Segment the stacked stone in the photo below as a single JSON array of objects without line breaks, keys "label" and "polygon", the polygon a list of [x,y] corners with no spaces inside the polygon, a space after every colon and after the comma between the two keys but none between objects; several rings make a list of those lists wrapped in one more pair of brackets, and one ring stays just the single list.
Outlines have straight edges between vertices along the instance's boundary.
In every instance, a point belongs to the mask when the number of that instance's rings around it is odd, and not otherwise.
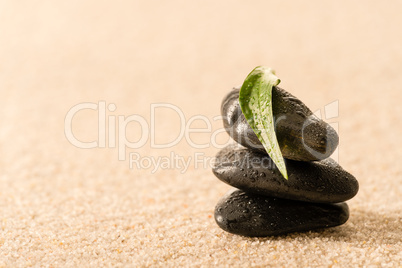
[{"label": "stacked stone", "polygon": [[285,160],[289,180],[285,179],[266,152],[264,148],[245,118],[239,104],[239,88],[233,89],[223,100],[221,110],[224,120],[224,126],[229,135],[239,144],[227,146],[218,153],[213,168],[213,174],[222,181],[236,188],[224,196],[218,203],[215,209],[215,219],[218,225],[224,230],[231,233],[247,236],[266,236],[338,226],[346,222],[349,216],[349,209],[345,201],[356,195],[359,187],[356,179],[333,160],[329,157],[337,147],[339,139],[335,130],[329,125],[315,116],[308,107],[298,99],[279,87],[274,87],[272,91],[272,106],[275,123],[275,130],[278,142]]}]

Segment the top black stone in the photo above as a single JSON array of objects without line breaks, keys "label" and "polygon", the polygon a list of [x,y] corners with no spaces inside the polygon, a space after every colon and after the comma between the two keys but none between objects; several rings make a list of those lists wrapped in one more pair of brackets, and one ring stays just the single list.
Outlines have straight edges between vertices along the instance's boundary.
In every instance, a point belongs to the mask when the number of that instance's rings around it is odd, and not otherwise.
[{"label": "top black stone", "polygon": [[[273,87],[272,94],[272,106],[275,125],[275,130],[278,142],[284,157],[289,159],[301,161],[308,161],[321,160],[330,156],[336,148],[339,142],[339,138],[335,130],[328,124],[315,116],[305,104],[289,93],[278,87]],[[265,153],[265,150],[258,138],[248,123],[241,110],[239,102],[239,88],[234,88],[223,100],[221,107],[221,112],[224,119],[223,121],[225,129],[234,140],[242,145]]]}]

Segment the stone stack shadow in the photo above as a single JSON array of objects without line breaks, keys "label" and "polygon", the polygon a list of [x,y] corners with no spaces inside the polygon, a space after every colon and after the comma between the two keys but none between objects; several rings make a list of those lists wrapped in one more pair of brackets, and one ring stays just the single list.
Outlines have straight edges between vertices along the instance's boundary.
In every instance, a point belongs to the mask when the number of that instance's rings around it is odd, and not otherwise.
[{"label": "stone stack shadow", "polygon": [[273,113],[275,121],[275,131],[285,162],[288,174],[288,181],[283,177],[249,125],[242,112],[238,100],[239,88],[234,88],[223,100],[221,110],[226,131],[238,144],[227,146],[218,153],[213,168],[213,172],[218,179],[236,188],[225,195],[217,204],[215,210],[215,219],[219,227],[230,233],[247,236],[266,236],[283,234],[291,232],[298,232],[341,225],[347,221],[349,216],[349,209],[345,201],[356,195],[359,187],[356,179],[333,160],[329,157],[337,147],[339,139],[335,130],[328,124],[318,118],[298,99],[279,87],[274,87],[272,93]]}]

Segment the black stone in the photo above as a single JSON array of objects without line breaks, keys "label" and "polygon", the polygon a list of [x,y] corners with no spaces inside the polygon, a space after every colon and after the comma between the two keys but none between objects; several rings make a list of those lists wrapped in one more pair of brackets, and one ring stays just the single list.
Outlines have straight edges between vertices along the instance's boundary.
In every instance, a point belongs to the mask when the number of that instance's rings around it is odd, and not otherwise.
[{"label": "black stone", "polygon": [[[272,106],[275,125],[276,136],[283,155],[285,158],[302,161],[308,161],[321,160],[330,156],[336,148],[339,142],[339,138],[335,130],[328,124],[322,120],[316,117],[306,105],[298,99],[286,91],[278,87],[273,87],[272,94]],[[234,88],[223,100],[221,107],[221,111],[225,129],[235,141],[249,148],[259,150],[265,153],[265,150],[258,138],[248,123],[241,110],[239,103],[239,88]]]},{"label": "black stone", "polygon": [[347,222],[349,215],[349,211],[346,203],[330,204],[310,203],[263,196],[247,193],[237,190],[228,194],[219,201],[215,209],[215,219],[219,227],[228,232],[235,234],[246,236],[255,237],[278,235],[293,232],[299,232],[322,228],[337,226]]},{"label": "black stone", "polygon": [[268,155],[237,145],[229,145],[220,151],[216,157],[213,168],[213,173],[222,181],[232,186],[251,193],[282,198],[312,202],[323,203],[332,203],[345,201],[351,198],[357,194],[359,187],[357,180],[349,173],[333,160],[329,158],[324,160],[312,162],[303,162],[285,159],[288,176],[288,181],[284,178]]}]

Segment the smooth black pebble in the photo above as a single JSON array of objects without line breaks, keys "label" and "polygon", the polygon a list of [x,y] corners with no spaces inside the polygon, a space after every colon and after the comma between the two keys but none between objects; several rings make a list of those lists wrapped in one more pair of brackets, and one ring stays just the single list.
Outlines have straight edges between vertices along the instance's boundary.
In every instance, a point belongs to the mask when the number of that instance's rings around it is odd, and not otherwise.
[{"label": "smooth black pebble", "polygon": [[[324,159],[330,156],[335,150],[339,142],[339,138],[335,130],[327,123],[315,116],[305,104],[285,90],[278,87],[273,87],[272,94],[272,105],[275,127],[276,136],[282,153],[285,158],[301,161],[312,161]],[[256,135],[248,123],[241,110],[239,102],[239,88],[235,88],[222,100],[221,111],[225,129],[234,140],[242,145],[252,149],[259,150],[266,153],[264,148]]]},{"label": "smooth black pebble", "polygon": [[293,232],[299,232],[322,228],[337,226],[347,222],[349,215],[349,211],[346,203],[331,204],[311,203],[289,200],[246,193],[240,190],[236,190],[229,193],[220,200],[215,209],[215,219],[219,227],[228,232],[239,235],[255,237],[278,235]]},{"label": "smooth black pebble", "polygon": [[215,176],[224,182],[232,186],[248,192],[269,196],[304,201],[322,203],[333,203],[345,201],[351,198],[357,194],[359,187],[358,181],[349,173],[333,160],[329,158],[324,160],[312,162],[304,162],[289,160],[285,159],[288,176],[288,181],[283,177],[269,156],[239,145],[229,145],[220,151],[217,155],[212,169]]}]

